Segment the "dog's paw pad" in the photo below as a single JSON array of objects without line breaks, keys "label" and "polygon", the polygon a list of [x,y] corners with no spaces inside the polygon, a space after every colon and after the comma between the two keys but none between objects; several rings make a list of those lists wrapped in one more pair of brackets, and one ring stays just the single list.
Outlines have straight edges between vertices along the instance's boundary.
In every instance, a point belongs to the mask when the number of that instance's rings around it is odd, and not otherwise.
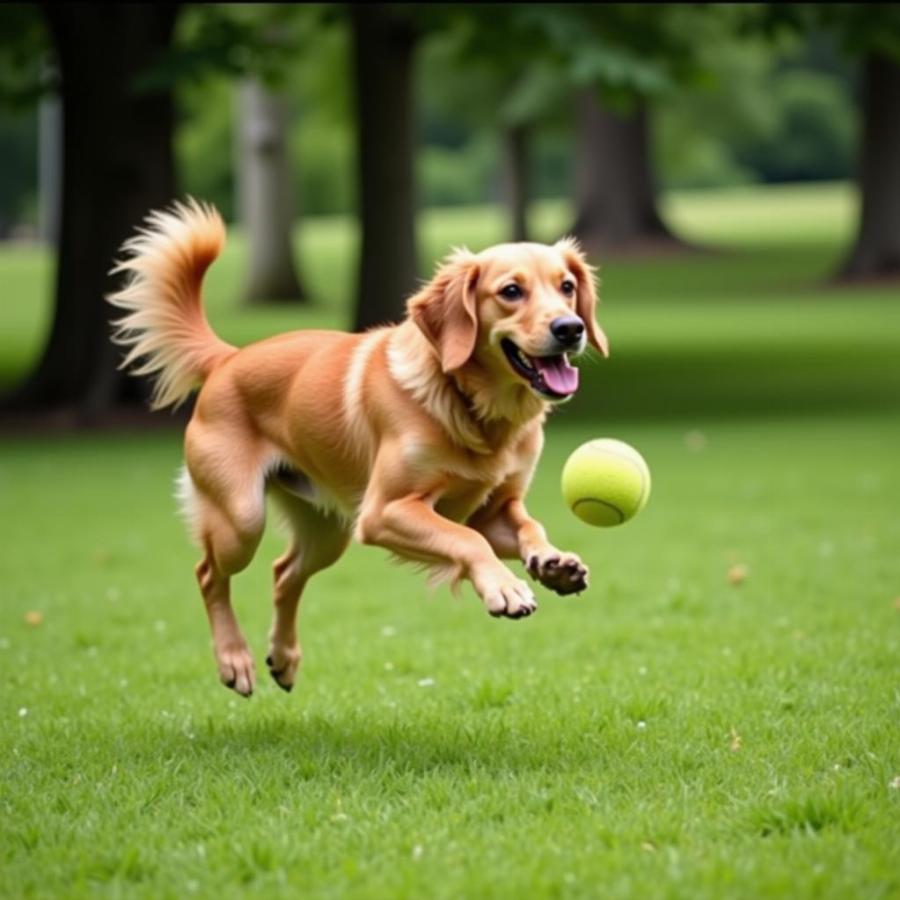
[{"label": "dog's paw pad", "polygon": [[561,595],[581,592],[587,588],[588,580],[588,570],[574,554],[561,554],[557,552],[553,552],[542,558],[537,554],[531,555],[526,562],[526,569],[533,578],[539,580],[541,584]]}]

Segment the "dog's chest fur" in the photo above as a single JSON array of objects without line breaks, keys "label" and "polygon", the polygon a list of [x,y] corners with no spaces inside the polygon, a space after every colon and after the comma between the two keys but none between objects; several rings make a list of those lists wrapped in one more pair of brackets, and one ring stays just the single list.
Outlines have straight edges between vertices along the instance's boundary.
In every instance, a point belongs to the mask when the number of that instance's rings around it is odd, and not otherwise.
[{"label": "dog's chest fur", "polygon": [[417,470],[438,473],[443,485],[435,504],[436,511],[455,521],[464,521],[488,501],[493,492],[505,482],[519,473],[526,465],[515,441],[510,440],[489,455],[458,448],[448,452],[446,446],[437,447],[413,441],[408,444],[403,453],[404,463],[409,466],[413,473]]}]

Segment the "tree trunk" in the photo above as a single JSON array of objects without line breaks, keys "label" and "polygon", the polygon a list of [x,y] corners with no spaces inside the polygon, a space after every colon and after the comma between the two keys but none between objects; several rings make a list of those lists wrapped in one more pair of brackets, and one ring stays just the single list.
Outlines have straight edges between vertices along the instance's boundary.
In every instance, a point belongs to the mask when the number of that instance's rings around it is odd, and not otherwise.
[{"label": "tree trunk", "polygon": [[135,77],[169,45],[177,8],[170,4],[76,4],[45,4],[42,9],[52,36],[60,70],[63,113],[62,205],[57,259],[54,314],[49,337],[36,369],[5,406],[18,411],[64,410],[75,415],[77,421],[94,418],[119,402],[143,399],[147,386],[118,372],[119,350],[110,341],[111,310],[104,297],[119,285],[108,273],[121,245],[150,210],[171,203],[175,191],[172,149],[173,109],[170,92],[138,93],[133,88]]},{"label": "tree trunk", "polygon": [[529,198],[528,146],[528,129],[523,125],[505,127],[503,132],[504,168],[504,194],[510,218],[512,241],[528,241],[527,217]]},{"label": "tree trunk", "polygon": [[628,118],[601,108],[594,90],[587,89],[578,94],[576,112],[576,221],[571,230],[589,252],[617,249],[655,249],[678,244],[657,212],[657,191],[651,163],[647,108],[642,105]]},{"label": "tree trunk", "polygon": [[397,321],[403,317],[406,298],[415,290],[417,271],[415,232],[413,85],[412,80],[415,34],[410,23],[404,20],[387,4],[354,4],[351,9],[354,50],[358,138],[357,144],[361,238],[359,277],[354,327],[357,331],[376,324]]},{"label": "tree trunk", "polygon": [[62,156],[62,139],[63,125],[62,106],[59,96],[52,95],[41,98],[38,114],[38,178],[39,182],[38,223],[38,234],[40,241],[54,248],[58,244],[61,206]]},{"label": "tree trunk", "polygon": [[287,105],[284,98],[270,91],[256,79],[247,79],[239,87],[239,112],[237,119],[239,146],[239,215],[247,236],[249,264],[243,299],[248,303],[295,302],[304,298],[294,261],[292,238],[294,215],[292,182],[286,144]]},{"label": "tree trunk", "polygon": [[862,140],[857,179],[861,197],[861,212],[855,244],[840,273],[843,278],[900,277],[900,62],[881,55],[871,54],[865,60],[864,69],[862,107]]}]

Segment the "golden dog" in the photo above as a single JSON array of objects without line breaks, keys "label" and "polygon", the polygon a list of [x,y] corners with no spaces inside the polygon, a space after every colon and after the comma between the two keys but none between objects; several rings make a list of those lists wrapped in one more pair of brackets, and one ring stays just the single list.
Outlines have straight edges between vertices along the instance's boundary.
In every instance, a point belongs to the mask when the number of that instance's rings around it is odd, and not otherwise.
[{"label": "golden dog", "polygon": [[432,280],[408,301],[408,317],[400,324],[357,334],[326,331],[292,332],[236,349],[215,336],[204,315],[201,294],[202,276],[224,246],[225,228],[216,210],[192,201],[149,216],[146,227],[124,245],[125,258],[115,270],[128,273],[127,285],[108,299],[127,312],[117,323],[116,341],[129,348],[123,365],[140,362],[134,374],[155,375],[154,408],[179,404],[202,382],[185,438],[185,466],[179,483],[183,510],[204,556],[195,569],[210,624],[220,679],[245,697],[255,688],[254,662],[230,604],[230,578],[250,564],[264,529],[267,492],[278,502],[291,529],[291,546],[274,564],[274,617],[266,663],[277,684],[291,690],[302,654],[295,629],[298,600],[309,577],[337,561],[352,537],[430,567],[438,580],[469,580],[491,615],[520,619],[537,609],[533,591],[499,560],[521,558],[531,576],[561,595],[585,589],[588,573],[577,556],[550,545],[543,527],[528,515],[523,500],[543,444],[542,426],[550,405],[568,399],[578,387],[578,372],[567,359],[590,345],[607,355],[607,339],[596,322],[593,272],[571,238],[550,246],[533,243],[503,244],[476,254],[460,249],[443,262]]}]

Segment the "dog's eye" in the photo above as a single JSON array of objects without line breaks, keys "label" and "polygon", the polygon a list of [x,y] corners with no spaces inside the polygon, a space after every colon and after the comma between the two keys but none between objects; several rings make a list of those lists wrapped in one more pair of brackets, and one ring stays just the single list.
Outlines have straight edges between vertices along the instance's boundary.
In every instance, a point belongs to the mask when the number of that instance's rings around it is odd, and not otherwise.
[{"label": "dog's eye", "polygon": [[575,284],[571,279],[567,279],[562,282],[561,288],[562,292],[567,296],[572,296],[575,291]]},{"label": "dog's eye", "polygon": [[520,299],[524,296],[524,292],[519,285],[513,283],[508,285],[501,289],[500,295],[509,300],[516,300]]}]

